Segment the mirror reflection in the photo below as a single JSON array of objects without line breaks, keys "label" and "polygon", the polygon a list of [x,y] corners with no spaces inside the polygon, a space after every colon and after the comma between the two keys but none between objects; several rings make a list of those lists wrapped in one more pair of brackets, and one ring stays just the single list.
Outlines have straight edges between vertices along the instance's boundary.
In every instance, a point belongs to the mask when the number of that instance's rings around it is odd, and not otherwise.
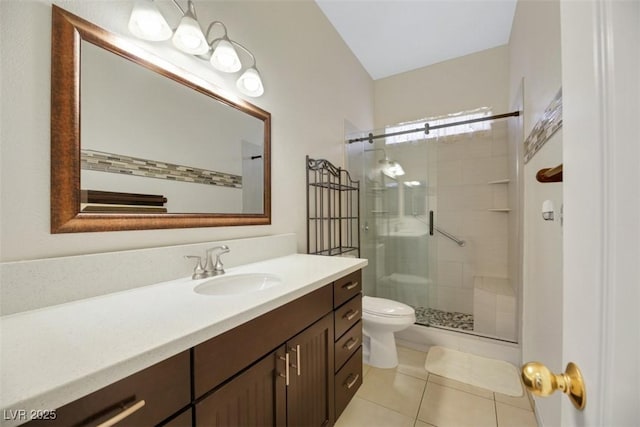
[{"label": "mirror reflection", "polygon": [[260,214],[264,212],[264,124],[262,120],[216,100],[206,95],[86,41],[81,41],[81,48],[81,208],[81,212],[192,213],[225,213]]},{"label": "mirror reflection", "polygon": [[266,225],[271,223],[270,171],[271,113],[232,95],[222,96],[219,88],[179,67],[53,4],[52,9],[51,96],[51,233],[252,225]]}]

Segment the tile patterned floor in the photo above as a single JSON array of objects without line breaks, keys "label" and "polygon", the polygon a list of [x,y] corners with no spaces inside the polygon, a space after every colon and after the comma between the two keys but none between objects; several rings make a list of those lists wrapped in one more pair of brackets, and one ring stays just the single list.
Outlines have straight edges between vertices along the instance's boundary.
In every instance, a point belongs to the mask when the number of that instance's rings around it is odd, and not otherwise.
[{"label": "tile patterned floor", "polygon": [[485,426],[498,427],[538,427],[528,396],[515,398],[472,386],[428,373],[424,368],[426,353],[399,347],[399,366],[394,369],[381,369],[365,366],[363,384],[337,422],[335,427],[457,427],[466,426],[481,427]]}]

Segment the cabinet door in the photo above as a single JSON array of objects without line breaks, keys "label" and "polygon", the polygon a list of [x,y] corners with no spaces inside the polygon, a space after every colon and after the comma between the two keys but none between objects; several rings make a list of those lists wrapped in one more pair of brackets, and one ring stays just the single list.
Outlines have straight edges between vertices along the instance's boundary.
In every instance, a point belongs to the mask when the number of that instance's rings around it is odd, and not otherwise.
[{"label": "cabinet door", "polygon": [[264,358],[196,404],[195,425],[200,426],[214,427],[231,426],[252,427],[257,426],[286,426],[286,387],[284,375],[286,370],[285,361],[285,348],[281,347]]},{"label": "cabinet door", "polygon": [[290,359],[289,374],[290,381],[287,390],[287,425],[292,426],[302,426],[315,427],[332,425],[334,418],[334,352],[333,314],[331,313],[326,316],[290,340],[286,344]]}]

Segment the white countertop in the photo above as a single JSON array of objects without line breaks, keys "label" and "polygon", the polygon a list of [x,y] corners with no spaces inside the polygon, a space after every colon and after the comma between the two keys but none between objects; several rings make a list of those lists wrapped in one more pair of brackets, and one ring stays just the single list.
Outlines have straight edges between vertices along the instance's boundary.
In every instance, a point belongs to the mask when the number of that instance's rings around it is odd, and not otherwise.
[{"label": "white countertop", "polygon": [[[192,291],[197,285],[211,279],[193,280],[189,277],[106,295],[0,317],[0,409],[49,410],[55,409],[222,333],[366,266],[368,261],[362,259],[294,254],[269,260],[227,269],[226,276],[247,273],[265,273],[277,275],[282,279],[282,285],[253,293],[231,296],[200,295]],[[17,421],[1,419],[2,426],[17,425]]]}]

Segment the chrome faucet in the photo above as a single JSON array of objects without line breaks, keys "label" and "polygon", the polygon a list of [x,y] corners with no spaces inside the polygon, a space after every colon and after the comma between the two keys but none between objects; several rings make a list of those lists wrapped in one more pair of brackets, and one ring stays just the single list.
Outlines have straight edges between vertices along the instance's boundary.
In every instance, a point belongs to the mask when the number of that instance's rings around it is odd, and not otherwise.
[{"label": "chrome faucet", "polygon": [[[204,267],[204,271],[205,277],[209,277],[214,276],[221,275],[225,273],[222,263],[220,259],[221,255],[230,252],[229,247],[225,245],[214,247],[206,250],[206,263]],[[213,256],[215,253],[215,261],[214,263]]]}]

